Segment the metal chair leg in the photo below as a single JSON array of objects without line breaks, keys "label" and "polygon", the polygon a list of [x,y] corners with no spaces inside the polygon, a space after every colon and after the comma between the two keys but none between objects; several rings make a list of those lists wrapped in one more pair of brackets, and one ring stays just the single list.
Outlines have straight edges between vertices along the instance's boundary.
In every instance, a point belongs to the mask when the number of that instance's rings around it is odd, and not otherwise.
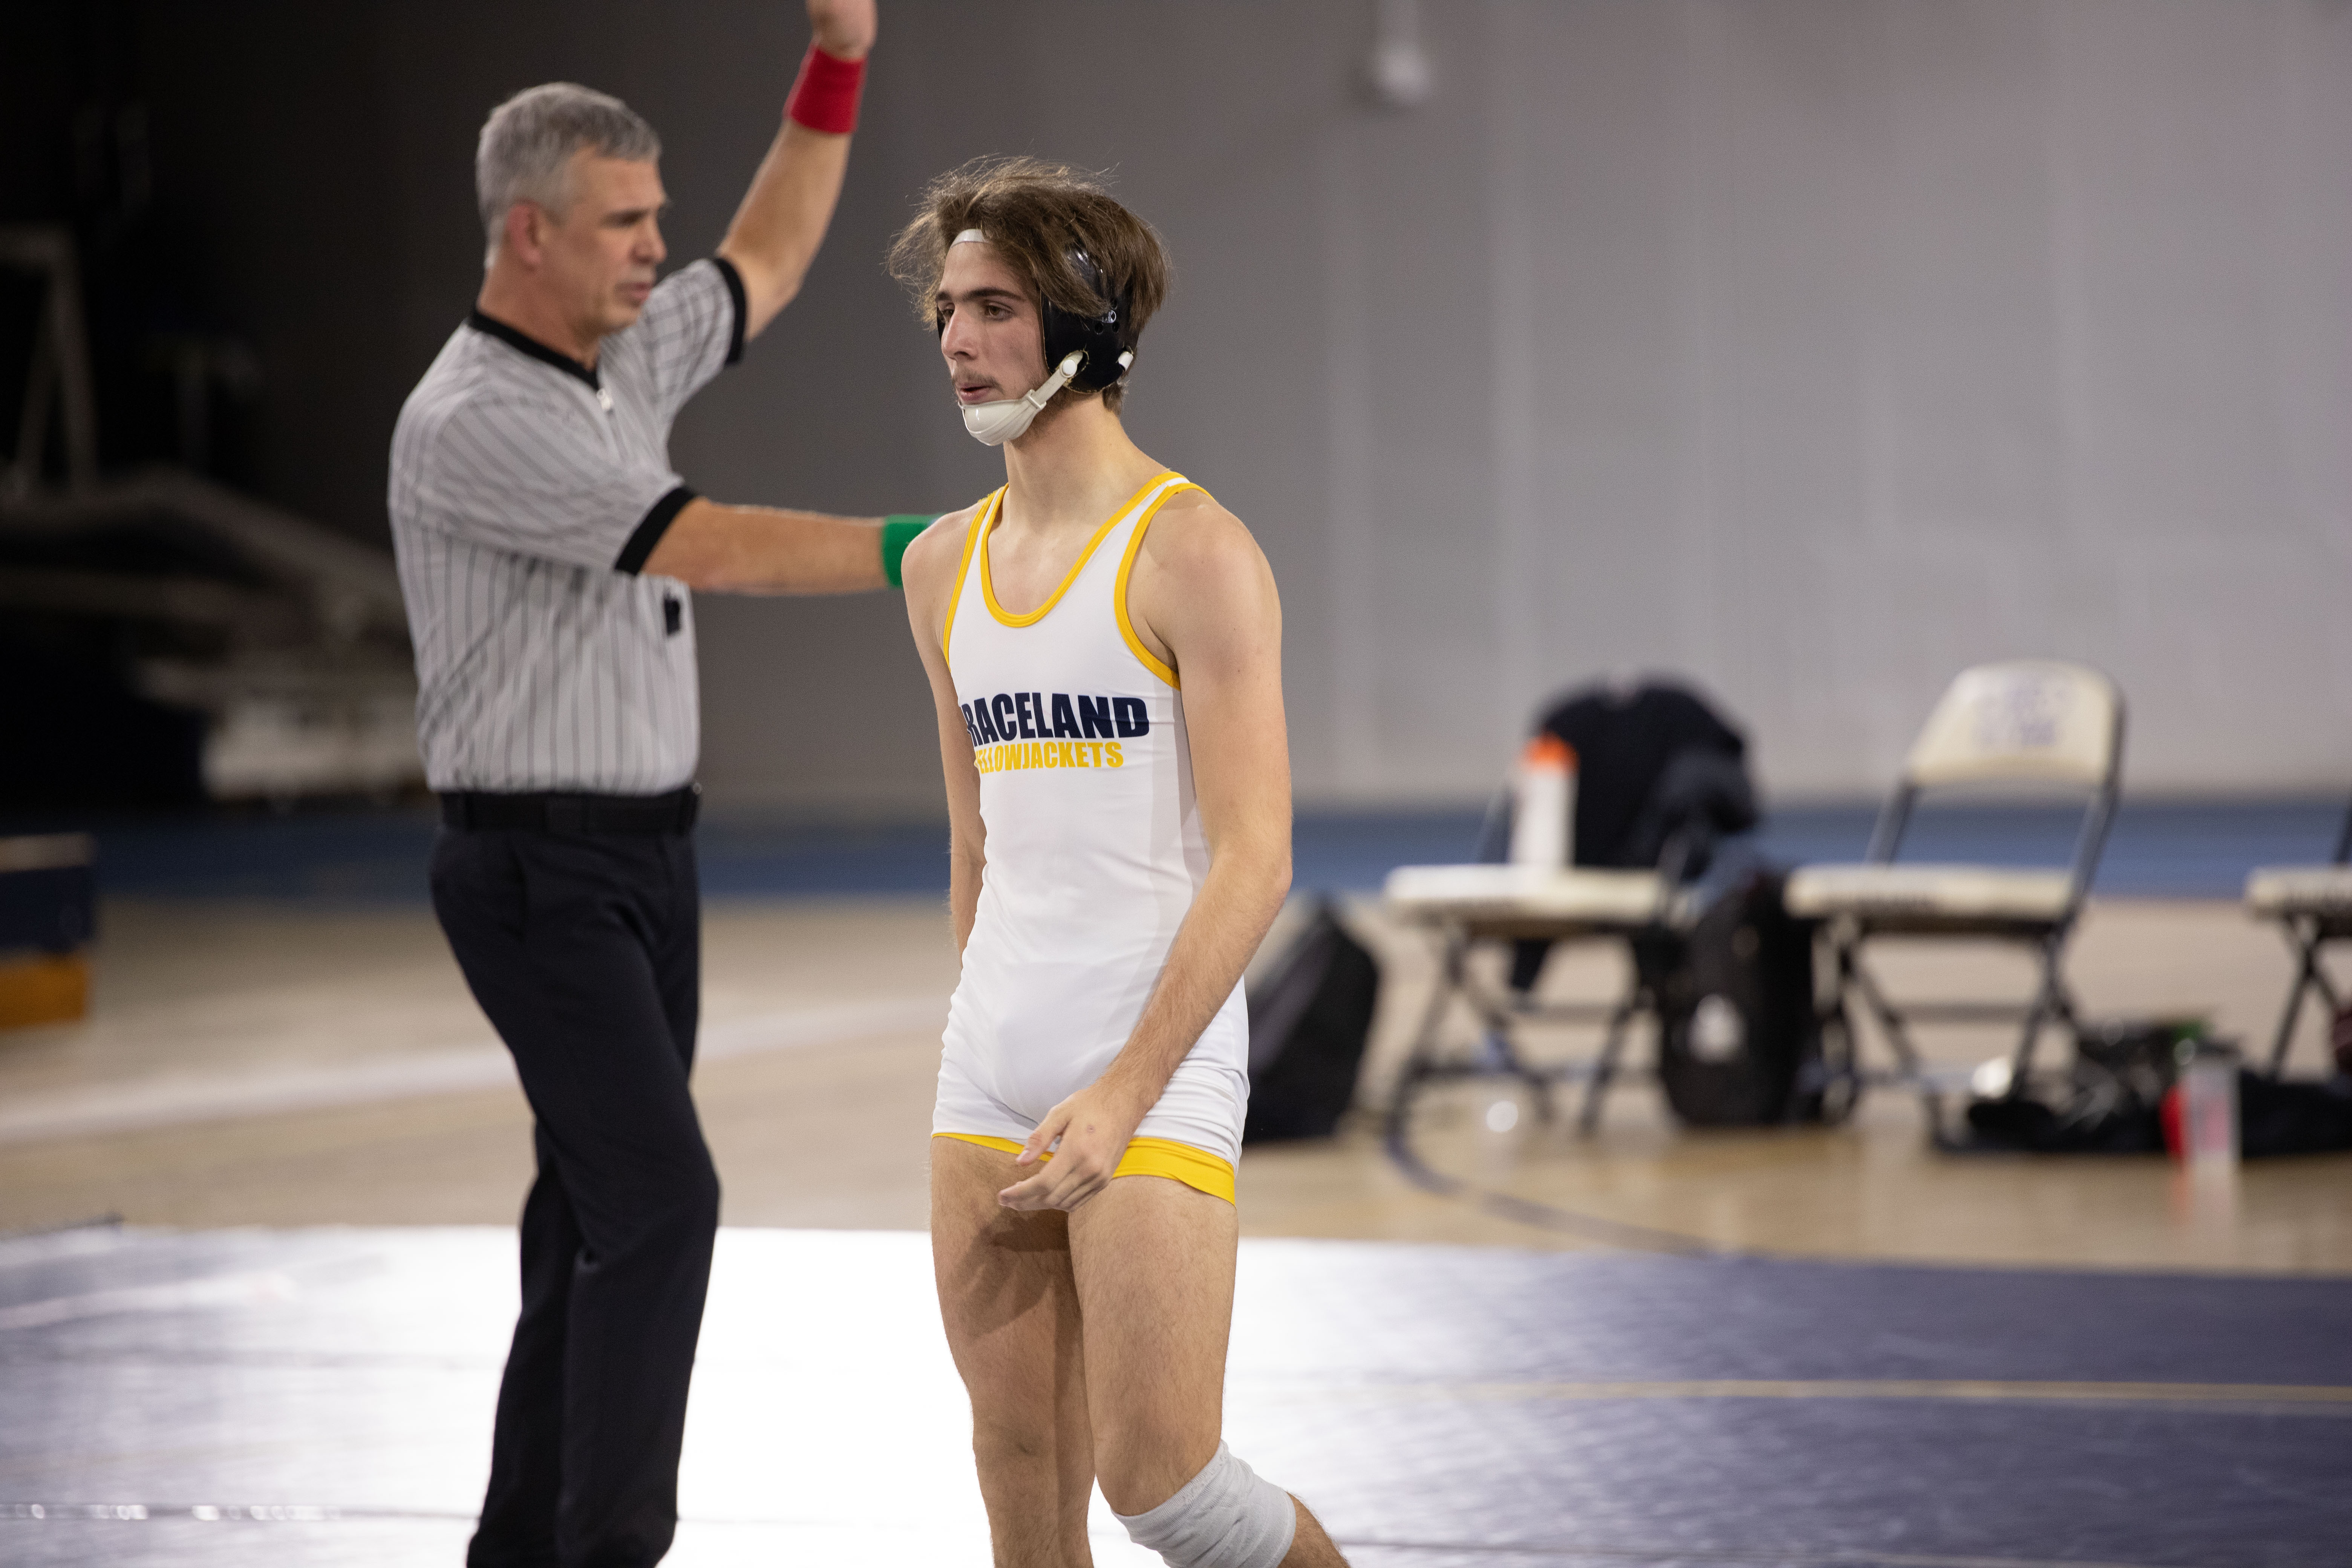
[{"label": "metal chair leg", "polygon": [[1556,1115],[1549,1077],[1528,1064],[1519,1051],[1514,1031],[1514,1010],[1506,1003],[1498,1005],[1490,994],[1468,983],[1466,943],[1455,972],[1460,994],[1476,1015],[1484,1030],[1484,1070],[1510,1074],[1525,1083],[1534,1100],[1538,1120],[1548,1124]]},{"label": "metal chair leg", "polygon": [[1832,936],[1831,994],[1828,1004],[1821,1010],[1824,1021],[1835,1016],[1846,1029],[1849,1049],[1858,1051],[1857,1037],[1853,1031],[1852,999],[1856,993],[1864,993],[1866,1005],[1871,1002],[1859,960],[1860,936],[1842,935]]},{"label": "metal chair leg", "polygon": [[1635,994],[1622,1001],[1610,1016],[1603,1043],[1586,1087],[1578,1119],[1579,1134],[1589,1136],[1598,1131],[1602,1100],[1616,1073],[1631,1019],[1640,1008],[1642,1000],[1637,982]]},{"label": "metal chair leg", "polygon": [[1896,1058],[1906,1077],[1916,1079],[1922,1073],[1922,1058],[1908,1036],[1906,1022],[1860,961],[1858,951],[1851,962],[1853,988],[1862,995]]},{"label": "metal chair leg", "polygon": [[2071,1019],[2074,1013],[2058,971],[2065,936],[2062,931],[2043,940],[2042,946],[2042,969],[2041,983],[2024,1017],[2020,1040],[2011,1062],[2011,1095],[2021,1092],[2041,1030],[2055,1015]]},{"label": "metal chair leg", "polygon": [[2284,924],[2289,942],[2298,956],[2297,973],[2277,1027],[2265,1075],[2273,1079],[2281,1076],[2307,991],[2317,990],[2331,1014],[2342,1005],[2318,957],[2325,942],[2322,922],[2315,919],[2309,921],[2291,920]]},{"label": "metal chair leg", "polygon": [[2306,943],[2301,950],[2298,971],[2291,986],[2276,1028],[2265,1074],[2274,1079],[2279,1077],[2291,1047],[2293,1036],[2311,979],[2312,953]]},{"label": "metal chair leg", "polygon": [[[1825,1125],[1838,1125],[1853,1114],[1864,1094],[1864,1081],[1858,1067],[1854,1026],[1849,1010],[1840,997],[1832,1007],[1817,1015],[1816,1026],[1822,1043],[1822,1120]],[[1833,1031],[1837,1045],[1833,1051],[1830,1044]]]},{"label": "metal chair leg", "polygon": [[1409,1113],[1411,1102],[1434,1062],[1438,1035],[1445,1011],[1461,988],[1466,943],[1457,935],[1448,935],[1441,960],[1439,974],[1391,1098],[1387,1125],[1391,1137],[1402,1132]]},{"label": "metal chair leg", "polygon": [[[1814,1026],[1821,1042],[1823,1076],[1823,1118],[1826,1122],[1841,1121],[1858,1104],[1863,1089],[1855,1033],[1847,997],[1849,967],[1843,941],[1831,928],[1819,930],[1811,956],[1813,966],[1811,989],[1815,997]],[[1822,971],[1825,947],[1830,963],[1826,984]],[[1829,1045],[1833,1030],[1840,1046],[1833,1057]],[[1837,1097],[1839,1085],[1844,1086],[1842,1103]],[[1819,1000],[1826,989],[1827,1001]]]},{"label": "metal chair leg", "polygon": [[1861,993],[1899,1063],[1903,1076],[1911,1082],[1919,1099],[1930,1144],[1942,1149],[1952,1142],[1945,1126],[1942,1095],[1925,1073],[1923,1059],[1908,1035],[1908,1023],[1862,963],[1857,952],[1851,963],[1854,989]]}]

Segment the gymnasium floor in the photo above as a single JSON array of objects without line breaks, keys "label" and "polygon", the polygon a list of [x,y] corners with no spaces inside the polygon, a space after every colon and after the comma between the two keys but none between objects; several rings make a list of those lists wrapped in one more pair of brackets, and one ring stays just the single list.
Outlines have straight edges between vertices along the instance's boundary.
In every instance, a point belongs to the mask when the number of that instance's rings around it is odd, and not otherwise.
[{"label": "gymnasium floor", "polygon": [[[2323,1564],[2347,1561],[2352,1422],[2352,1158],[2254,1163],[2231,1190],[2190,1190],[2159,1160],[1954,1159],[1926,1149],[1914,1105],[1881,1092],[1850,1126],[1696,1136],[1673,1130],[1646,1086],[1621,1089],[1590,1142],[1527,1113],[1497,1133],[1493,1086],[1462,1085],[1424,1100],[1411,1142],[1445,1192],[1410,1180],[1366,1122],[1328,1145],[1253,1151],[1243,1165],[1244,1263],[1228,1399],[1235,1447],[1314,1503],[1358,1563]],[[0,1563],[362,1564],[456,1562],[486,1467],[488,1409],[513,1306],[511,1219],[528,1174],[523,1109],[415,891],[423,825],[399,815],[111,830],[97,1014],[83,1026],[1,1037]],[[732,826],[708,835],[707,1023],[698,1090],[726,1185],[726,1222],[688,1440],[677,1563],[982,1563],[987,1558],[957,1386],[935,1326],[921,1228],[930,1066],[953,966],[936,902],[937,847],[922,835],[813,836]],[[2265,1039],[2289,973],[2284,949],[2224,897],[2247,863],[2323,856],[2335,811],[2315,805],[2181,816],[2117,847],[2071,965],[2092,1014],[2206,1012],[2222,1032]],[[1310,823],[1301,833],[1301,883],[1360,889],[1393,859],[1454,858],[1462,821]],[[1344,907],[1384,959],[1384,995],[1365,1094],[1378,1103],[1431,972],[1424,945],[1358,896]],[[1895,965],[1912,984],[2013,989],[2022,969],[1978,953]],[[1862,813],[1784,820],[1773,855],[1850,854]],[[1562,994],[1604,993],[1616,960],[1596,950],[1546,977]],[[1929,1043],[1950,1064],[1992,1055],[2000,1040],[1954,1035]],[[1147,1562],[1098,1514],[1098,1561]]]},{"label": "gymnasium floor", "polygon": [[[1257,1468],[1309,1499],[1359,1565],[1712,1564],[2340,1564],[2352,1504],[2342,1483],[2352,1404],[2342,1284],[2314,1279],[2001,1271],[1255,1239],[1244,1242],[1229,1384],[1228,1436]],[[72,1234],[16,1242],[0,1253],[0,1337],[16,1408],[0,1447],[13,1491],[47,1503],[0,1510],[0,1552],[11,1564],[455,1563],[466,1537],[512,1295],[510,1240],[496,1229],[404,1228]],[[969,1468],[961,1395],[932,1316],[925,1242],[912,1232],[730,1230],[722,1234],[685,1458],[677,1564],[986,1563],[985,1530]],[[1103,1563],[1149,1563],[1097,1509],[1095,1552]]]}]

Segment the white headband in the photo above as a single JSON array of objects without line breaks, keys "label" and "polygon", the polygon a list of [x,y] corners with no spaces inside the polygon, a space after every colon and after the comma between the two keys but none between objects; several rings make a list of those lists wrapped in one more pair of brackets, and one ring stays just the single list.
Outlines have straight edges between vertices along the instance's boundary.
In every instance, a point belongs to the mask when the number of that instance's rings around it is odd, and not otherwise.
[{"label": "white headband", "polygon": [[971,227],[962,231],[951,241],[951,245],[971,242],[988,243],[987,237],[982,230],[976,227]]}]

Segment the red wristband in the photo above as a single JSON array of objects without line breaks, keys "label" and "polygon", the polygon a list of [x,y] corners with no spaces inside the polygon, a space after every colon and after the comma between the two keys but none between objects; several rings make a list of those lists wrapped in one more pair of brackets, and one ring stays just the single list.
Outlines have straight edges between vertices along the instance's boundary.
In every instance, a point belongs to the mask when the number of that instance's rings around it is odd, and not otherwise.
[{"label": "red wristband", "polygon": [[811,44],[787,101],[786,115],[791,120],[812,130],[831,134],[849,134],[855,128],[866,69],[864,60],[843,60]]}]

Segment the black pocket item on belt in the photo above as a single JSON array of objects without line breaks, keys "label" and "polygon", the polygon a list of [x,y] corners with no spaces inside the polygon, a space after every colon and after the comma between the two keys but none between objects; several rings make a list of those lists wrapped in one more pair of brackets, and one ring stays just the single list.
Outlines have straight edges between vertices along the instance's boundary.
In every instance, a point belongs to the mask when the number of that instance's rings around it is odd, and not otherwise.
[{"label": "black pocket item on belt", "polygon": [[699,785],[689,784],[661,795],[642,796],[574,793],[450,793],[440,795],[444,825],[459,830],[513,830],[571,833],[651,834],[685,832],[692,828],[698,814]]}]

